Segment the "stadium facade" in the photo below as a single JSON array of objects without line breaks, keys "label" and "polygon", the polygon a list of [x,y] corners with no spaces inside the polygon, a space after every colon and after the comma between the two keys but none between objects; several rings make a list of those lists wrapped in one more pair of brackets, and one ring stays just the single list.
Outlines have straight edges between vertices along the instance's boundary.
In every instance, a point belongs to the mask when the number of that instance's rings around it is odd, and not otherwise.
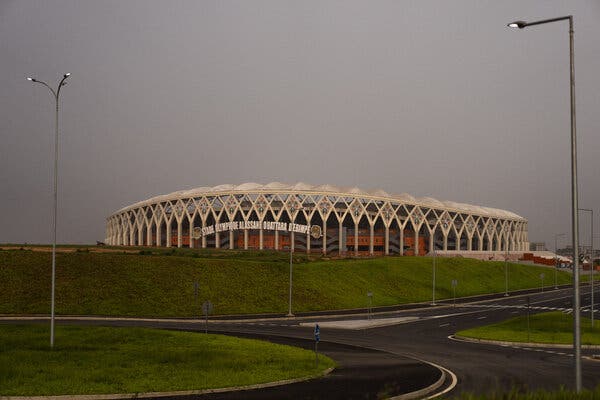
[{"label": "stadium facade", "polygon": [[434,250],[447,253],[489,253],[522,252],[528,250],[527,220],[509,211],[425,198],[415,198],[407,194],[391,195],[381,190],[366,192],[356,188],[342,188],[330,185],[315,186],[303,183],[291,185],[274,182],[265,185],[254,183],[199,188],[156,197],[125,207],[107,218],[105,242],[110,245],[208,248],[289,250],[336,255],[426,255]]}]

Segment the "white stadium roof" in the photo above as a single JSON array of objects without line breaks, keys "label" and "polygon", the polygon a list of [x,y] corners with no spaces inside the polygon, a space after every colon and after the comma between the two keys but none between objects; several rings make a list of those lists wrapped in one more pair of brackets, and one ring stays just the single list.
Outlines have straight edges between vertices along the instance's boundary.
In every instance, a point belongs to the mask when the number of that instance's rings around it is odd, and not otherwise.
[{"label": "white stadium roof", "polygon": [[212,187],[200,187],[188,190],[178,191],[172,193],[151,198],[126,207],[117,212],[163,201],[207,195],[227,194],[233,192],[243,193],[248,192],[307,192],[317,194],[333,194],[343,196],[351,195],[412,204],[480,215],[514,219],[524,219],[520,216],[510,211],[447,201],[442,201],[429,197],[416,198],[408,194],[391,195],[382,190],[365,191],[356,187],[350,188],[331,185],[312,185],[301,182],[291,185],[278,182],[273,182],[266,184],[247,182],[239,185],[225,184]]}]

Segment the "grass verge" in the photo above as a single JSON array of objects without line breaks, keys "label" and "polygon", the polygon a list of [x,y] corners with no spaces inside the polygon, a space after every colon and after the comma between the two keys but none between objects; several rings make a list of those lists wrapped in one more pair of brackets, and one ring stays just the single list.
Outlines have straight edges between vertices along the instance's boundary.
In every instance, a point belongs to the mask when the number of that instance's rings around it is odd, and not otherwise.
[{"label": "grass verge", "polygon": [[562,389],[552,392],[540,390],[541,391],[526,392],[515,390],[508,393],[492,393],[484,395],[464,394],[453,399],[458,400],[592,400],[600,398],[600,385],[595,390],[583,390],[580,394],[570,390]]},{"label": "grass verge", "polygon": [[[479,339],[514,342],[528,342],[550,344],[573,344],[573,315],[560,312],[550,312],[531,315],[529,319],[529,330],[526,316],[521,316],[503,321],[499,323],[483,326],[461,331],[456,333],[457,336]],[[591,324],[591,320],[587,318],[581,318],[581,342],[585,345],[600,345],[600,328],[596,326],[592,331]]]},{"label": "grass verge", "polygon": [[241,386],[317,375],[335,364],[330,358],[320,355],[319,370],[315,366],[315,355],[312,351],[255,340],[242,339],[219,335],[135,328],[119,328],[72,326],[56,326],[56,347],[51,351],[48,341],[50,328],[46,325],[0,325],[0,394],[25,396],[44,395],[118,393],[140,393],[144,392],[188,390]]},{"label": "grass verge", "polygon": [[[57,314],[174,317],[194,317],[199,315],[202,302],[207,299],[213,301],[215,314],[287,313],[289,280],[289,255],[280,252],[200,251],[193,249],[164,250],[146,249],[134,254],[81,252],[57,253],[56,310]],[[387,257],[364,259],[311,260],[305,255],[294,256],[293,312],[369,307],[368,291],[373,293],[373,307],[431,300],[432,259],[428,257]],[[0,314],[49,314],[51,253],[26,250],[0,250]],[[457,297],[504,291],[504,263],[460,258],[438,258],[436,270],[436,299],[451,298],[453,294],[451,281],[458,280]],[[550,268],[509,263],[509,290],[540,287],[540,273],[546,273],[546,286],[555,276]],[[571,283],[570,274],[559,270],[558,284]],[[199,297],[194,296],[194,281],[199,283]]]}]

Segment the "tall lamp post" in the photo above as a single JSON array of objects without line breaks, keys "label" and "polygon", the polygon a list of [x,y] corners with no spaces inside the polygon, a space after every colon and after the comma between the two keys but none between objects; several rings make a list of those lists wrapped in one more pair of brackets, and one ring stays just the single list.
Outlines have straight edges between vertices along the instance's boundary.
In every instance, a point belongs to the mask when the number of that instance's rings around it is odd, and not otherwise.
[{"label": "tall lamp post", "polygon": [[432,301],[431,305],[434,306],[436,305],[435,299],[436,279],[436,254],[435,241],[434,239],[433,247],[433,251],[432,270]]},{"label": "tall lamp post", "polygon": [[66,84],[66,80],[71,74],[66,72],[55,90],[49,86],[46,82],[30,77],[26,78],[31,82],[41,84],[47,87],[55,98],[55,124],[54,163],[54,174],[53,197],[54,204],[53,209],[53,217],[52,221],[53,231],[52,262],[51,291],[51,322],[50,345],[53,349],[54,345],[55,305],[55,281],[56,259],[56,245],[57,223],[57,199],[58,177],[58,154],[59,124],[58,120],[59,114],[59,97],[61,89]]},{"label": "tall lamp post", "polygon": [[508,261],[509,257],[508,242],[509,227],[507,225],[505,228],[506,237],[505,250],[505,292],[504,296],[506,297],[509,296],[508,289]]},{"label": "tall lamp post", "polygon": [[295,219],[297,212],[301,209],[301,205],[295,200],[290,201],[289,210],[291,214],[291,225],[289,229],[290,233],[290,258],[289,281],[289,298],[288,317],[293,317],[294,315],[292,312],[292,301],[293,279],[293,251],[295,238],[294,231]]},{"label": "tall lamp post", "polygon": [[593,210],[591,209],[579,208],[580,211],[590,212],[591,216],[591,256],[590,274],[591,296],[591,309],[590,307],[591,315],[591,327],[594,328],[594,251],[593,240],[594,236],[593,221]]},{"label": "tall lamp post", "polygon": [[557,241],[558,237],[566,236],[566,234],[562,233],[558,234],[555,234],[554,238],[555,244],[554,248],[555,254],[555,289],[558,289],[557,281],[558,263],[557,245]]},{"label": "tall lamp post", "polygon": [[579,244],[578,231],[578,195],[577,172],[576,118],[575,117],[575,101],[574,58],[573,15],[531,22],[517,21],[508,24],[509,27],[522,29],[529,26],[539,25],[559,21],[568,20],[569,24],[570,54],[570,104],[571,126],[571,181],[572,203],[572,235],[573,257],[573,312],[574,320],[573,335],[575,382],[575,386],[576,392],[580,393],[582,388],[581,365],[581,344],[580,321],[580,299],[579,276],[579,261],[578,248]]}]

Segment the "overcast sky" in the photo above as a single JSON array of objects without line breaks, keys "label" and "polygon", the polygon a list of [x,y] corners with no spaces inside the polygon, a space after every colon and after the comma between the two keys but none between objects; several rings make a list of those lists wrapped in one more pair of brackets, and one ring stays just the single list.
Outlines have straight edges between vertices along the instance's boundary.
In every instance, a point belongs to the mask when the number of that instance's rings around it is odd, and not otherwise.
[{"label": "overcast sky", "polygon": [[[530,241],[546,241],[552,248],[555,233],[571,233],[569,79],[568,22],[512,30],[505,25],[514,19],[534,20],[574,14],[580,208],[594,208],[600,217],[600,38],[600,1],[443,1],[280,1],[196,1],[0,0],[0,242],[49,243],[51,234],[54,101],[46,88],[25,81],[31,75],[56,86],[65,71],[73,74],[61,94],[60,182],[58,240],[64,243],[92,243],[105,238],[105,218],[118,209],[153,196],[196,187],[248,182],[323,183],[436,198],[509,210],[529,219]],[[589,214],[581,214],[582,244],[589,244]]]}]

